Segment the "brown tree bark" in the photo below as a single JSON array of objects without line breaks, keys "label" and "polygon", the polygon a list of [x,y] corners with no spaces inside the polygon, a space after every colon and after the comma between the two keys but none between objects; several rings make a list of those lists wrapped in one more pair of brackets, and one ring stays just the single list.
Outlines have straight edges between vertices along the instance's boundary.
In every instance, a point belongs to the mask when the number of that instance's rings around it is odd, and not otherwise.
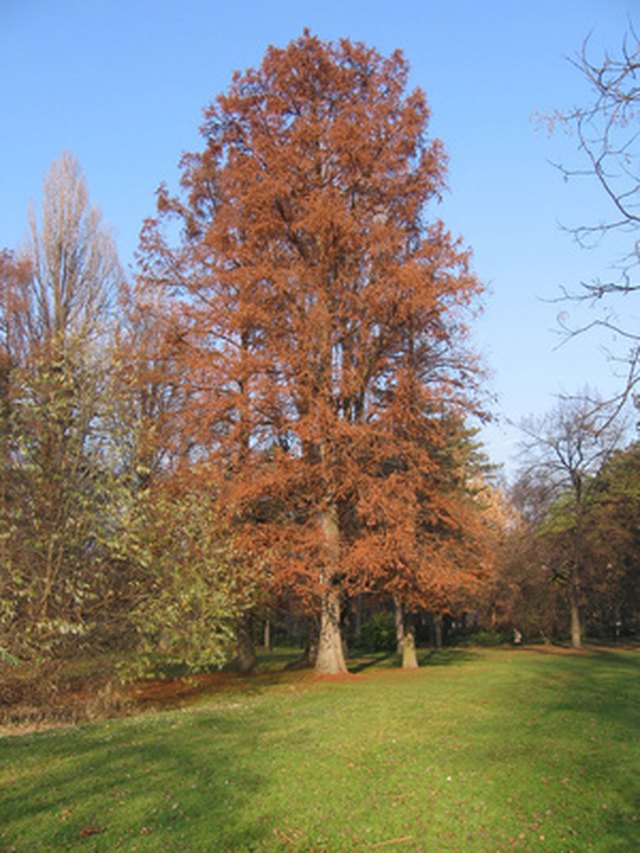
[{"label": "brown tree bark", "polygon": [[331,506],[322,512],[321,523],[323,535],[329,557],[328,584],[322,596],[319,643],[315,668],[317,673],[330,675],[347,673],[347,669],[340,627],[340,588],[335,576],[339,554],[339,530],[336,507]]},{"label": "brown tree bark", "polygon": [[415,628],[413,614],[408,614],[404,626],[404,633],[402,647],[402,669],[417,669],[418,665],[415,642]]},{"label": "brown tree bark", "polygon": [[572,647],[578,649],[582,647],[582,635],[583,633],[577,593],[574,582],[572,580],[569,593],[570,615],[571,639],[571,643]]},{"label": "brown tree bark", "polygon": [[271,620],[267,617],[264,622],[263,629],[263,647],[268,651],[272,650],[271,627]]},{"label": "brown tree bark", "polygon": [[436,649],[441,649],[443,645],[443,620],[442,615],[438,613],[434,613],[432,616],[432,620],[434,635],[434,645]]},{"label": "brown tree bark", "polygon": [[300,658],[287,664],[285,670],[295,670],[315,666],[318,654],[319,638],[319,621],[316,615],[311,615],[308,619],[308,636],[306,646],[302,655]]},{"label": "brown tree bark", "polygon": [[393,595],[395,629],[396,633],[396,652],[399,656],[403,654],[404,642],[404,620],[402,603],[399,598],[400,597]]},{"label": "brown tree bark", "polygon": [[343,674],[348,672],[346,665],[340,627],[340,593],[338,588],[330,588],[325,592],[322,602],[319,643],[315,669],[317,673],[327,675]]},{"label": "brown tree bark", "polygon": [[355,634],[358,639],[361,635],[363,620],[362,595],[358,594],[355,598]]},{"label": "brown tree bark", "polygon": [[236,650],[235,667],[238,672],[242,674],[249,674],[254,671],[256,663],[256,653],[253,638],[251,614],[244,614],[240,619],[238,625],[236,641]]}]

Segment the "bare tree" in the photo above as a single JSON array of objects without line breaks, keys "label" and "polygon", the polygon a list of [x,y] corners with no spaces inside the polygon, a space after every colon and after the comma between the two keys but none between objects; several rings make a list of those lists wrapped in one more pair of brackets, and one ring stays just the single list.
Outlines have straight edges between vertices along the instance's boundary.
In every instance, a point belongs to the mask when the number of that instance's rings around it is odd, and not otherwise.
[{"label": "bare tree", "polygon": [[30,239],[28,248],[33,270],[30,295],[32,300],[31,333],[40,343],[57,339],[60,344],[69,337],[88,342],[96,337],[104,328],[108,310],[114,298],[122,276],[113,239],[102,224],[98,209],[90,205],[87,186],[76,157],[65,151],[52,165],[45,179],[41,219],[39,223],[32,207],[30,214]]},{"label": "bare tree", "polygon": [[[582,247],[591,247],[606,235],[616,232],[629,236],[630,245],[617,260],[612,278],[581,283],[577,290],[563,289],[560,301],[581,302],[600,305],[604,310],[597,320],[575,327],[570,326],[564,314],[559,317],[564,330],[570,337],[598,326],[608,329],[628,344],[627,351],[614,357],[626,364],[627,380],[620,397],[624,400],[632,395],[640,379],[640,330],[621,317],[619,297],[633,297],[640,289],[640,49],[640,40],[631,23],[617,55],[606,53],[600,60],[591,59],[589,39],[585,40],[579,54],[571,61],[588,85],[591,95],[587,104],[567,111],[557,111],[544,117],[551,129],[559,126],[576,138],[584,164],[578,168],[571,168],[562,163],[556,164],[566,179],[577,177],[595,178],[608,202],[608,212],[603,220],[583,223],[567,229]],[[628,312],[628,302],[622,310]]]},{"label": "bare tree", "polygon": [[530,418],[521,425],[522,432],[520,488],[535,497],[536,510],[531,517],[539,532],[560,536],[562,548],[557,550],[558,564],[553,567],[554,576],[565,583],[571,619],[571,638],[573,647],[581,647],[583,631],[580,609],[583,594],[582,583],[585,567],[586,515],[595,476],[602,466],[621,445],[627,426],[619,419],[613,418],[611,405],[595,403],[587,393],[579,397],[561,399],[555,409],[540,418]]}]

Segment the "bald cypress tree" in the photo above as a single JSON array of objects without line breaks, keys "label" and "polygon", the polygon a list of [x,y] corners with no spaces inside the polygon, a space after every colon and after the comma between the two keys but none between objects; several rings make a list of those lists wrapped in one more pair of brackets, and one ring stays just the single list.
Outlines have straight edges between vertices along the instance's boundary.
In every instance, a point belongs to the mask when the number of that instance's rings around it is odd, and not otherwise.
[{"label": "bald cypress tree", "polygon": [[[202,129],[203,150],[182,159],[182,192],[176,197],[160,189],[158,218],[147,223],[143,241],[143,273],[147,281],[170,291],[183,329],[183,350],[190,386],[182,426],[197,456],[204,454],[219,466],[219,492],[236,526],[248,571],[259,574],[275,587],[294,589],[303,602],[321,612],[317,670],[335,674],[346,669],[340,635],[340,606],[346,590],[354,590],[428,558],[419,541],[425,514],[433,521],[450,517],[443,492],[422,493],[439,463],[432,449],[444,443],[448,413],[465,414],[473,405],[476,360],[466,351],[467,321],[482,287],[469,270],[469,255],[431,211],[444,187],[446,159],[440,142],[427,137],[429,110],[422,91],[407,91],[408,66],[399,51],[387,58],[357,42],[325,43],[307,32],[283,49],[269,48],[260,67],[235,76],[229,89],[207,108]],[[166,224],[174,219],[182,237],[172,244]]]}]

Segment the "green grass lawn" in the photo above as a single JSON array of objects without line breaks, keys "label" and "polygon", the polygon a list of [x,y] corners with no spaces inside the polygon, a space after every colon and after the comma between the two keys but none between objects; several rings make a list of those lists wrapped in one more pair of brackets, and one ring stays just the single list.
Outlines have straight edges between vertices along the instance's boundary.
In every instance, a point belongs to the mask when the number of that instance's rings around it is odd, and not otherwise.
[{"label": "green grass lawn", "polygon": [[0,740],[0,849],[4,851],[172,851],[311,850],[529,851],[627,853],[640,849],[640,652],[603,650],[580,654],[550,654],[543,650],[467,649],[431,654],[420,671],[405,673],[382,666],[368,666],[352,679],[317,681],[299,672],[277,682],[256,680],[250,687],[204,696],[189,707],[80,727],[7,737]]}]

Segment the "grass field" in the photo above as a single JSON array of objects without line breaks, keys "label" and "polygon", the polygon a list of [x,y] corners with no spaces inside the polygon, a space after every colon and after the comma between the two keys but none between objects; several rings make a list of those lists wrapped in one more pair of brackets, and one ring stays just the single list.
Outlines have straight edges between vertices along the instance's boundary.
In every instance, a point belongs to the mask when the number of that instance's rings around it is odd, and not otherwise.
[{"label": "grass field", "polygon": [[172,851],[313,850],[526,851],[632,853],[640,848],[640,651],[592,650],[581,654],[553,653],[540,649],[464,649],[431,654],[420,671],[405,673],[377,664],[347,679],[315,681],[308,673],[238,682],[233,688],[203,696],[182,708],[74,728],[4,737],[0,741],[0,849],[4,851]]}]

